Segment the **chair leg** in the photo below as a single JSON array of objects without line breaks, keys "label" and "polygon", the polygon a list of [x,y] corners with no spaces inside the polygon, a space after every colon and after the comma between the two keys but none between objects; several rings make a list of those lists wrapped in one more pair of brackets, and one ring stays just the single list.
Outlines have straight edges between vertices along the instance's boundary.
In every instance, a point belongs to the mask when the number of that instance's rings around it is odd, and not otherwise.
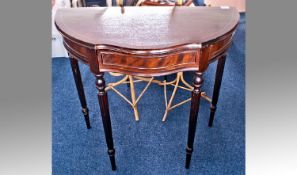
[{"label": "chair leg", "polygon": [[89,116],[89,110],[88,110],[85,96],[80,72],[78,62],[76,59],[70,56],[70,61],[73,74],[73,75],[75,82],[79,97],[80,102],[81,104],[82,110],[85,120],[86,125],[89,130],[91,128]]},{"label": "chair leg", "polygon": [[[181,75],[181,73],[178,73],[176,79],[176,81],[174,89],[171,96],[168,104],[166,103],[167,104],[166,107],[165,112],[163,116],[162,121],[165,122],[167,118],[168,113],[171,107],[171,105],[172,103],[178,88],[179,83]],[[164,81],[167,82],[167,80]]]},{"label": "chair leg", "polygon": [[199,108],[201,93],[201,87],[203,83],[202,73],[200,72],[195,72],[194,79],[194,88],[192,92],[191,101],[191,108],[189,120],[188,137],[186,151],[186,159],[185,168],[189,170],[191,158],[193,150],[193,145],[195,136],[197,120],[198,118]]},{"label": "chair leg", "polygon": [[223,55],[222,57],[218,59],[216,74],[215,82],[214,86],[212,99],[210,109],[210,116],[208,126],[211,127],[212,127],[216,110],[216,108],[219,96],[220,89],[223,75],[224,68],[226,57],[226,55]]},{"label": "chair leg", "polygon": [[113,141],[112,130],[110,118],[109,108],[108,103],[108,99],[107,94],[105,90],[105,82],[103,76],[105,74],[101,73],[97,75],[96,76],[96,87],[98,90],[98,99],[101,113],[102,121],[104,129],[105,137],[108,149],[108,154],[110,159],[112,170],[116,170],[115,155],[115,151]]},{"label": "chair leg", "polygon": [[134,86],[133,77],[131,76],[129,76],[129,81],[131,82],[127,84],[130,84],[130,89],[132,102],[133,106],[132,107],[134,111],[135,121],[139,121],[139,116],[137,107],[136,98],[135,90]]},{"label": "chair leg", "polygon": [[[130,88],[130,83],[127,83],[127,87]],[[129,80],[130,75],[127,80],[129,82],[130,82],[130,78]]]}]

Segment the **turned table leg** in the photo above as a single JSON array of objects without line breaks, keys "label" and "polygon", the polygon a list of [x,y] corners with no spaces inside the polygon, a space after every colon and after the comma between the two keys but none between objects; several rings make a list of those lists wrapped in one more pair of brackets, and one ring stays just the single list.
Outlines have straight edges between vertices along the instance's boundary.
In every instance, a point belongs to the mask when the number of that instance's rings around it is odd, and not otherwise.
[{"label": "turned table leg", "polygon": [[115,151],[113,141],[112,130],[110,118],[109,108],[108,103],[108,99],[107,94],[105,90],[105,82],[103,77],[104,73],[99,73],[101,74],[96,75],[96,86],[98,90],[98,98],[101,114],[103,126],[104,127],[105,137],[108,149],[108,153],[110,160],[112,168],[112,170],[116,170],[115,157]]},{"label": "turned table leg", "polygon": [[87,128],[89,129],[91,128],[89,116],[89,110],[88,110],[85,96],[80,72],[78,62],[76,59],[70,56],[70,61],[73,74],[76,86],[78,92],[79,98],[81,104],[82,110],[85,120]]},{"label": "turned table leg", "polygon": [[201,93],[201,87],[203,82],[202,73],[200,72],[195,72],[193,84],[194,90],[193,88],[191,99],[191,107],[189,121],[188,133],[188,137],[186,151],[186,162],[185,167],[188,169],[190,165],[191,158],[193,150],[193,145],[195,136],[197,119],[198,117],[199,108]]},{"label": "turned table leg", "polygon": [[222,57],[218,59],[217,67],[216,72],[216,76],[214,86],[212,100],[210,108],[210,115],[208,127],[212,127],[216,110],[216,106],[218,101],[219,95],[222,79],[224,68],[226,57],[226,55],[223,55]]}]

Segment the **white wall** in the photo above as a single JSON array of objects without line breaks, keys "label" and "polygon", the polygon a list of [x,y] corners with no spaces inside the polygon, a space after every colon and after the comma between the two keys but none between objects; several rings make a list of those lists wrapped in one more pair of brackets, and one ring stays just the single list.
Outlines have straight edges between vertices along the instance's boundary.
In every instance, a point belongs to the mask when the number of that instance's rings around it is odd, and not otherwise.
[{"label": "white wall", "polygon": [[70,0],[55,0],[55,4],[52,9],[52,57],[68,57],[67,51],[66,50],[63,45],[62,37],[60,34],[57,30],[54,24],[54,17],[57,10],[57,9],[62,8],[70,8]]},{"label": "white wall", "polygon": [[224,6],[224,5],[236,7],[239,12],[245,12],[246,10],[246,4],[245,0],[204,0],[204,2],[206,5],[217,6]]}]

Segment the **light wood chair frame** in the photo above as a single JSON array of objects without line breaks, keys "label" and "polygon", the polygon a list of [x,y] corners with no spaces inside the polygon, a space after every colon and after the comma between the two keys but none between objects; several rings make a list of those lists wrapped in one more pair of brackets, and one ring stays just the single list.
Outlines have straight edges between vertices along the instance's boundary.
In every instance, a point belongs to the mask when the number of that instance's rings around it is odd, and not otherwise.
[{"label": "light wood chair frame", "polygon": [[[162,81],[154,79],[154,77],[142,77],[136,76],[126,75],[115,73],[109,73],[113,76],[124,76],[121,80],[112,83],[108,83],[105,89],[106,91],[108,90],[112,90],[121,97],[129,104],[130,104],[134,112],[135,121],[139,121],[139,115],[137,107],[137,104],[148,88],[152,83],[155,83],[161,86],[163,86],[164,91],[165,111],[162,120],[164,122],[166,121],[168,114],[169,111],[177,107],[190,101],[191,97],[185,100],[174,105],[172,104],[178,88],[191,92],[193,90],[193,86],[186,82],[183,76],[183,72],[179,72],[174,80],[172,81],[167,82],[167,80]],[[114,87],[124,84],[130,84],[130,86],[131,100],[130,100]],[[135,88],[135,84],[133,84],[138,82],[147,82],[147,84],[143,90],[141,92],[137,98],[136,97]],[[174,88],[168,103],[167,92],[167,86],[173,86]],[[209,102],[211,102],[211,98],[208,97],[205,92],[201,93],[202,98],[203,98]],[[181,82],[185,85],[184,86],[180,85],[180,81]]]}]

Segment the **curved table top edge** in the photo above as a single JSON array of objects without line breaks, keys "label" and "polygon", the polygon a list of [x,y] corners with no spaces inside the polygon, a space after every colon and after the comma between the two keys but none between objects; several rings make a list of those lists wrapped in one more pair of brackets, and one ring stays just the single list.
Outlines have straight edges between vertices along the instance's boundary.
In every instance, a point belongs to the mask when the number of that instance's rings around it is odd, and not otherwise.
[{"label": "curved table top edge", "polygon": [[[55,19],[55,25],[57,29],[61,34],[64,37],[84,47],[86,47],[90,49],[99,50],[106,48],[123,52],[133,54],[158,54],[167,53],[167,51],[172,51],[176,50],[175,48],[202,48],[207,47],[208,44],[215,42],[219,40],[225,36],[235,31],[235,30],[239,23],[239,14],[238,12],[237,20],[236,24],[229,30],[222,35],[207,41],[200,43],[194,43],[196,42],[191,43],[187,43],[176,45],[172,45],[172,46],[154,49],[148,48],[149,49],[143,48],[144,49],[126,47],[115,45],[103,44],[99,44],[89,43],[69,35],[64,32],[59,26]],[[209,7],[204,7],[207,8],[211,8]],[[142,8],[144,7],[139,7]]]}]

